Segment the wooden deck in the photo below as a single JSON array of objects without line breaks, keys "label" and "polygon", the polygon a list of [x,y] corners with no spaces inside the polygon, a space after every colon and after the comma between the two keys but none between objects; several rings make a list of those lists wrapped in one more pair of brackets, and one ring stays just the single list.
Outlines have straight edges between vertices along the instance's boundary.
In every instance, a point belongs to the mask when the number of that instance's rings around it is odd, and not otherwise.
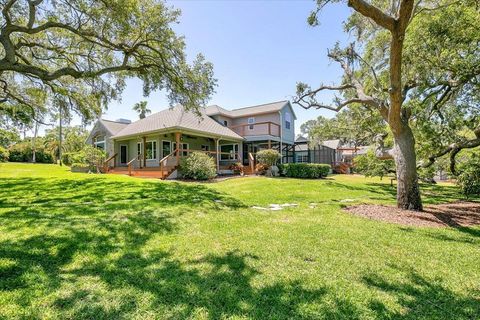
[{"label": "wooden deck", "polygon": [[[146,178],[163,179],[167,177],[176,168],[169,167],[163,170],[159,167],[148,167],[139,169],[141,168],[132,169],[131,176],[142,178]],[[108,174],[114,174],[129,175],[129,171],[128,167],[117,167],[109,169]],[[228,170],[230,166],[220,166],[220,170]],[[249,172],[247,167],[245,167],[245,174],[252,174]]]},{"label": "wooden deck", "polygon": [[[168,175],[169,173],[170,175],[170,170],[161,170],[160,167],[149,167],[145,168],[141,168],[133,169],[132,172],[131,176],[143,178],[149,178],[162,179]],[[129,175],[129,172],[128,167],[117,167],[109,169],[108,174],[116,174]]]}]

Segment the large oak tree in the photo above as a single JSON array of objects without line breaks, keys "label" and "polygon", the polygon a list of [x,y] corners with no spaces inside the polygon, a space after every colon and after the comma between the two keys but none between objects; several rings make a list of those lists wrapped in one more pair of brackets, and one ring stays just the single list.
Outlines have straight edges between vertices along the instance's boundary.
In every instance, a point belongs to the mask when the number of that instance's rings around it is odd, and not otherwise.
[{"label": "large oak tree", "polygon": [[[394,144],[394,154],[397,176],[397,203],[399,207],[414,210],[423,210],[418,184],[416,146],[412,124],[422,118],[422,114],[433,105],[442,105],[446,102],[454,102],[453,96],[441,97],[449,86],[457,92],[469,85],[478,75],[478,65],[472,61],[468,72],[465,67],[462,73],[449,72],[439,66],[449,67],[444,63],[437,64],[436,73],[431,72],[422,59],[426,54],[432,56],[438,53],[418,42],[418,38],[408,36],[412,33],[412,25],[422,29],[422,19],[430,19],[430,15],[455,5],[461,5],[456,1],[373,0],[375,1],[349,0],[348,4],[354,11],[346,24],[347,31],[355,31],[358,40],[356,44],[343,49],[338,46],[328,52],[329,57],[340,64],[344,72],[343,82],[339,85],[321,85],[316,89],[300,82],[297,87],[297,96],[295,102],[306,108],[324,108],[337,111],[350,106],[360,104],[378,113],[387,124],[393,136]],[[316,93],[326,90],[333,90],[341,93],[333,105],[328,105],[316,100]],[[313,25],[318,24],[317,15],[326,3],[343,1],[318,0],[316,9],[308,20]],[[452,46],[449,49],[452,56],[471,56],[471,52]],[[405,53],[406,40],[410,41],[409,49],[418,48],[416,60],[412,60],[415,51]],[[473,7],[475,2],[466,0],[462,5]],[[472,48],[471,42],[466,41],[467,47]],[[433,23],[428,27],[437,28]],[[441,25],[443,21],[436,21]],[[418,55],[422,51],[424,56]],[[406,56],[410,58],[405,61]]]},{"label": "large oak tree", "polygon": [[58,104],[81,115],[85,119],[91,119],[99,115],[110,99],[118,99],[127,78],[134,77],[141,79],[145,96],[155,90],[166,90],[171,103],[182,103],[186,108],[195,109],[205,103],[213,91],[215,83],[211,65],[200,55],[189,63],[186,58],[184,39],[175,34],[172,25],[178,22],[179,12],[169,7],[162,1],[145,0],[0,0],[0,113],[14,118],[19,114],[39,119],[39,114],[46,111],[43,107]]}]

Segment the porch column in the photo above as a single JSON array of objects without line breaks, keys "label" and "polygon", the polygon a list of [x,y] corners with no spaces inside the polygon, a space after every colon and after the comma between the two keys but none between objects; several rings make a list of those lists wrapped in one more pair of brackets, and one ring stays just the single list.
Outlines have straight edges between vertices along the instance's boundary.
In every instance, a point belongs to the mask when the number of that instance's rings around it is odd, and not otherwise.
[{"label": "porch column", "polygon": [[[143,152],[142,150],[143,156],[143,166],[146,167],[146,138],[144,135],[142,138],[143,141],[142,146]],[[142,168],[142,166],[140,163],[140,168]]]},{"label": "porch column", "polygon": [[268,149],[271,149],[271,140],[268,140]]},{"label": "porch column", "polygon": [[178,166],[180,162],[180,156],[181,142],[181,134],[180,132],[176,132],[175,135],[176,144],[177,148],[176,155],[176,162]]},{"label": "porch column", "polygon": [[219,173],[220,156],[219,151],[220,153],[219,149],[220,151],[219,144],[219,140],[221,139],[215,139],[216,153],[216,161],[217,169],[217,173]]}]

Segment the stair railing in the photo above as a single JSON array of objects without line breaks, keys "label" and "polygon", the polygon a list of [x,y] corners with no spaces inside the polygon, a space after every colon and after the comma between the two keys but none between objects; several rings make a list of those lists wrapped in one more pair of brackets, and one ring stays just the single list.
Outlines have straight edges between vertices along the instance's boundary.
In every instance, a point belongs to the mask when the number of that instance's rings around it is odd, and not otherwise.
[{"label": "stair railing", "polygon": [[[106,174],[109,170],[109,166],[108,164],[111,160],[116,159],[118,153],[116,153],[104,161],[104,171]],[[115,162],[117,161],[114,161],[113,166],[114,168],[115,166]]]},{"label": "stair railing", "polygon": [[250,152],[249,151],[248,156],[249,164],[252,174],[255,173],[255,159],[252,153]]},{"label": "stair railing", "polygon": [[[168,163],[168,159],[173,156],[176,155],[177,151],[179,151],[179,149],[178,148],[166,156],[162,158],[159,162],[160,166],[161,177],[162,179],[167,177],[164,177],[164,167],[166,167]],[[175,167],[179,165],[177,163]]]},{"label": "stair railing", "polygon": [[132,168],[133,164],[136,160],[141,161],[142,154],[139,154],[136,156],[131,160],[127,163],[128,167],[128,172],[130,177],[132,174]]}]

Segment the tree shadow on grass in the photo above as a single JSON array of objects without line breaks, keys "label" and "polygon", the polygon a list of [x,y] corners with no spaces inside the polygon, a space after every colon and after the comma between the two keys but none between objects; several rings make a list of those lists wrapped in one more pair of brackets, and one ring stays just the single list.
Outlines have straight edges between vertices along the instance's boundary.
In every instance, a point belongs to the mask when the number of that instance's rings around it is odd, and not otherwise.
[{"label": "tree shadow on grass", "polygon": [[400,274],[404,275],[403,279],[399,281],[390,280],[375,274],[368,275],[363,278],[365,284],[393,297],[401,307],[403,311],[395,311],[391,310],[380,301],[376,299],[370,303],[370,308],[379,318],[386,319],[461,319],[480,319],[480,299],[478,299],[479,292],[469,292],[469,296],[457,293],[442,285],[440,279],[436,280],[427,279],[411,268],[402,268],[395,266],[391,266]]},{"label": "tree shadow on grass", "polygon": [[[463,199],[461,194],[456,186],[448,186],[433,184],[421,183],[420,188],[422,196],[422,200],[424,204],[438,204],[457,201]],[[369,192],[372,192],[385,195],[392,198],[392,199],[396,199],[396,186],[391,186],[387,184],[377,183],[365,183],[369,188]]]},{"label": "tree shadow on grass", "polygon": [[216,320],[224,317],[245,316],[256,318],[299,318],[305,316],[302,306],[318,301],[327,289],[307,289],[299,281],[279,281],[260,286],[252,285],[259,272],[253,265],[259,262],[260,257],[237,251],[205,255],[188,260],[175,256],[175,249],[158,248],[160,236],[174,236],[179,230],[179,217],[197,211],[210,211],[212,215],[219,210],[234,210],[245,206],[239,201],[201,185],[173,183],[145,183],[111,182],[105,179],[61,180],[15,178],[0,181],[0,228],[10,236],[0,241],[0,292],[16,294],[10,296],[7,309],[0,310],[0,317],[12,317],[43,318],[49,315],[61,318],[112,319],[137,317],[146,318],[184,318],[201,316]]}]

